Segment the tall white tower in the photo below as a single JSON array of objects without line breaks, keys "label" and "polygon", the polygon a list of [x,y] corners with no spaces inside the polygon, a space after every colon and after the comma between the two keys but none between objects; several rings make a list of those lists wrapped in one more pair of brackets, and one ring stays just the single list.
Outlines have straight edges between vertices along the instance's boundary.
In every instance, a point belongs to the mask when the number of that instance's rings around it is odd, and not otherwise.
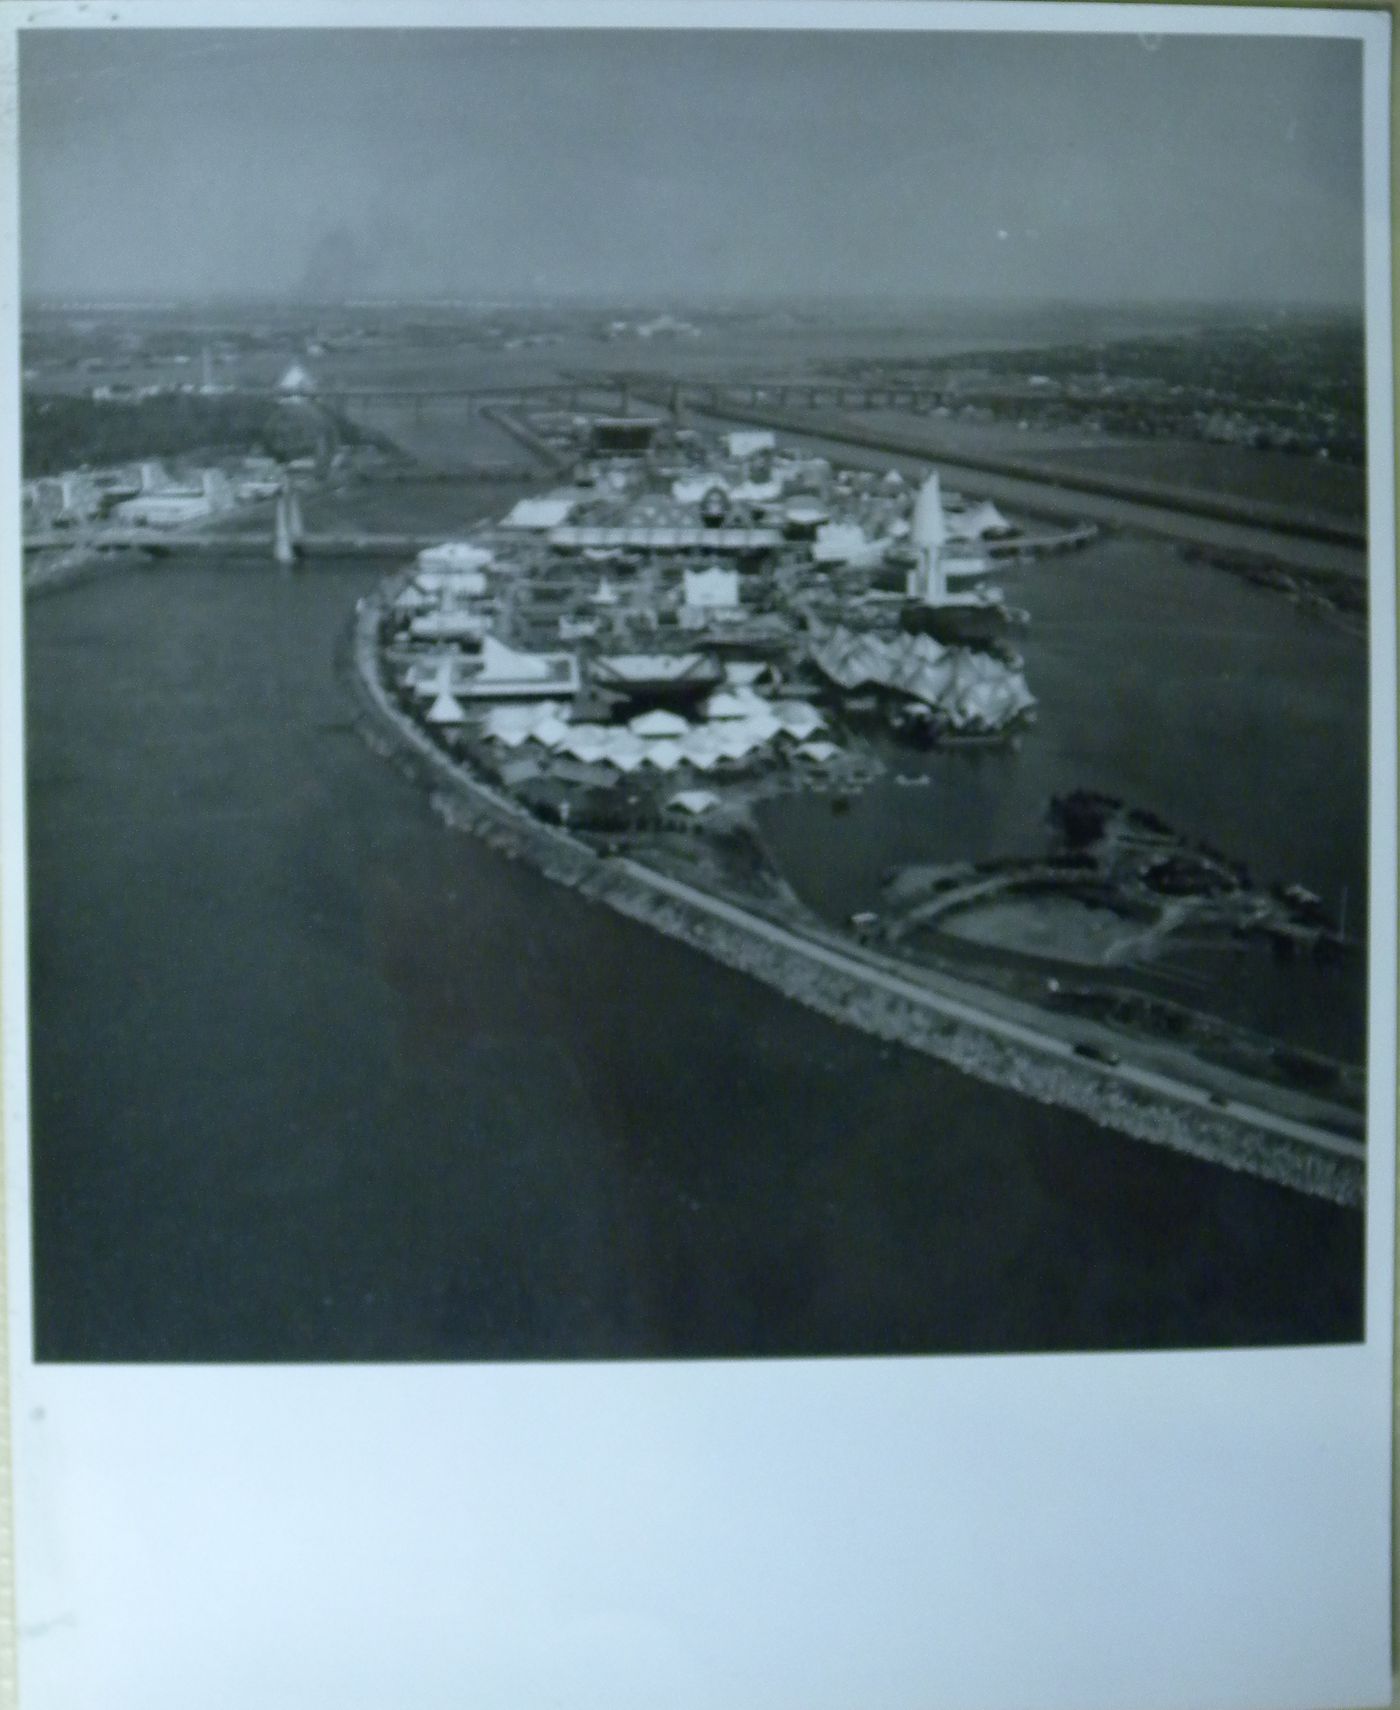
[{"label": "tall white tower", "polygon": [[908,577],[907,593],[928,604],[942,604],[947,598],[947,580],[941,554],[948,535],[942,503],[940,480],[936,471],[925,479],[917,497],[912,519],[910,541],[919,561]]},{"label": "tall white tower", "polygon": [[301,556],[303,532],[299,497],[294,487],[285,480],[277,498],[274,523],[274,558],[280,565],[289,566]]}]

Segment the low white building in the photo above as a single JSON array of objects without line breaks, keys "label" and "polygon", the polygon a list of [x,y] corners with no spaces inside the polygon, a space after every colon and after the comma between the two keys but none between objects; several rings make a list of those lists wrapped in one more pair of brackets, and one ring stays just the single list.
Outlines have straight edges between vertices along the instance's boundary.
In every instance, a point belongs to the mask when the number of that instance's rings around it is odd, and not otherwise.
[{"label": "low white building", "polygon": [[484,615],[464,610],[444,608],[422,612],[411,620],[408,633],[416,640],[435,641],[479,642],[484,641],[487,621]]},{"label": "low white building", "polygon": [[140,527],[174,527],[202,520],[231,507],[235,502],[234,492],[226,476],[218,469],[205,469],[199,487],[154,487],[146,490],[147,468],[142,466],[143,492],[114,506],[113,515],[118,521]]},{"label": "low white building", "polygon": [[448,540],[424,549],[417,554],[417,564],[424,571],[483,571],[492,564],[495,555],[490,550],[470,542]]},{"label": "low white building", "polygon": [[703,627],[711,622],[735,621],[743,614],[738,571],[716,567],[699,571],[684,570],[680,621],[683,627],[694,628]]},{"label": "low white building", "polygon": [[776,449],[776,435],[770,430],[738,430],[726,434],[726,451],[731,458],[742,460],[761,453],[772,452]]},{"label": "low white building", "polygon": [[547,495],[541,497],[520,499],[502,521],[501,527],[528,531],[547,532],[563,525],[575,509],[576,500],[572,497],[560,495]]}]

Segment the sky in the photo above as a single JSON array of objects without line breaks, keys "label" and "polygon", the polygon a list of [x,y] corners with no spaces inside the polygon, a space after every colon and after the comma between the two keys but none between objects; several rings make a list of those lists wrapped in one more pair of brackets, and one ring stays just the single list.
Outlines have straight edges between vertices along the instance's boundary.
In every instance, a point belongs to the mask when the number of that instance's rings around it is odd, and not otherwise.
[{"label": "sky", "polygon": [[634,303],[790,296],[1069,302],[1247,302],[1360,305],[1362,272],[1360,50],[1358,42],[1256,38],[785,32],[405,30],[61,30],[20,34],[21,271],[27,296],[164,299],[226,294],[506,299],[564,295]]}]

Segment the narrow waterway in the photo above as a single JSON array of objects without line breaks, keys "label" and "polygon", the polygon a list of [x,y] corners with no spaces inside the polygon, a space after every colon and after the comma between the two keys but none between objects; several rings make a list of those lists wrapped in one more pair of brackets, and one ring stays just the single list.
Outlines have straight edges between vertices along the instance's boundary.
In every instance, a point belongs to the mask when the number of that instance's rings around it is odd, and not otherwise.
[{"label": "narrow waterway", "polygon": [[59,1360],[514,1359],[1154,1348],[1334,1340],[1361,1334],[1362,1222],[1359,1214],[1121,1137],[841,1027],[502,858],[437,821],[422,793],[364,744],[333,656],[370,569],[318,567],[289,578],[259,564],[172,560],[122,570],[30,603],[27,615],[35,1265],[39,1356]]}]

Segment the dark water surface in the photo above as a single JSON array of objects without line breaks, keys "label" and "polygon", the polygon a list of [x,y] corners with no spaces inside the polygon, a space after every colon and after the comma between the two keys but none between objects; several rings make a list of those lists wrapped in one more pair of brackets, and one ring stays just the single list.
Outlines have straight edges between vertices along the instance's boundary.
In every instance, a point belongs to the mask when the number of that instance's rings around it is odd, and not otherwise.
[{"label": "dark water surface", "polygon": [[332,653],[371,571],[314,569],[289,580],[257,565],[169,562],[123,571],[32,603],[27,612],[36,1301],[39,1357],[65,1360],[444,1359],[1107,1349],[1324,1341],[1361,1334],[1361,1216],[1115,1135],[839,1027],[504,860],[435,820],[423,794],[358,738]]},{"label": "dark water surface", "polygon": [[[966,749],[924,755],[887,746],[894,772],[929,777],[928,787],[902,788],[887,777],[836,816],[827,797],[790,795],[765,803],[760,818],[773,853],[801,895],[830,919],[881,906],[880,874],[892,863],[1031,856],[1048,849],[1050,797],[1081,787],[1104,791],[1156,812],[1189,841],[1207,841],[1248,866],[1255,884],[1302,883],[1320,894],[1335,919],[1345,910],[1348,932],[1364,936],[1367,891],[1368,673],[1366,641],[1335,623],[1207,566],[1189,563],[1164,543],[1127,536],[1102,540],[1085,551],[997,573],[1010,602],[1031,612],[1031,625],[1014,636],[1039,705],[1037,722],[1012,749]],[[1232,950],[1174,956],[1162,990],[1354,1063],[1364,1057],[1366,997],[1362,956],[1325,969],[1305,960],[1281,969],[1265,950]]]}]

